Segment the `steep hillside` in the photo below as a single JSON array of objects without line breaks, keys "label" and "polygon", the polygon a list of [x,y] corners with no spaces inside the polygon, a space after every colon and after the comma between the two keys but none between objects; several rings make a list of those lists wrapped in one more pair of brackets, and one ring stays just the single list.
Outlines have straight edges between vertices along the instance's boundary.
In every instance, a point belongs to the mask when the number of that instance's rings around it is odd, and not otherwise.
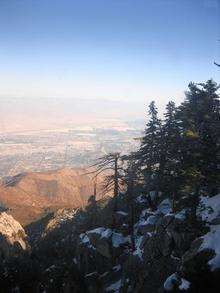
[{"label": "steep hillside", "polygon": [[12,214],[23,226],[38,219],[47,212],[67,207],[76,208],[85,206],[89,197],[93,194],[93,184],[91,175],[85,175],[86,170],[80,169],[69,169],[65,168],[65,169],[41,173],[27,173],[8,178],[1,183],[0,190],[0,202],[9,209],[8,213]]}]

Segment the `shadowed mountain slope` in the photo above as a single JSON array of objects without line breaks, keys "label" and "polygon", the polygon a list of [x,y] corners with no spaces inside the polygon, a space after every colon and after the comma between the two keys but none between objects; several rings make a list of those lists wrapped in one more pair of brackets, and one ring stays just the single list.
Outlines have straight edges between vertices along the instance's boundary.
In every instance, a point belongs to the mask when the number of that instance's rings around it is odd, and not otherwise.
[{"label": "shadowed mountain slope", "polygon": [[62,208],[75,208],[82,207],[86,205],[89,197],[93,194],[93,183],[91,175],[85,175],[86,170],[80,169],[72,169],[66,168],[61,170],[37,173],[27,173],[8,178],[3,181],[0,186],[0,202],[8,208],[8,212],[14,216],[16,220],[25,225],[38,219],[49,211],[53,211]]}]

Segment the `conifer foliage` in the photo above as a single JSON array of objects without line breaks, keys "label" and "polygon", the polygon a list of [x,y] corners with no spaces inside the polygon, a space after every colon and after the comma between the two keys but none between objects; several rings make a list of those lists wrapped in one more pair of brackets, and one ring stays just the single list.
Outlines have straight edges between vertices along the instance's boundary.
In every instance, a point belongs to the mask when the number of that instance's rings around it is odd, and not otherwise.
[{"label": "conifer foliage", "polygon": [[138,162],[141,168],[141,172],[144,179],[144,191],[147,193],[154,191],[154,200],[158,201],[158,196],[168,195],[172,200],[174,209],[181,204],[183,198],[185,199],[184,204],[189,207],[191,217],[196,218],[196,207],[198,203],[198,197],[201,192],[206,194],[213,195],[218,192],[219,172],[219,143],[220,127],[219,94],[218,95],[219,86],[212,80],[208,80],[207,82],[198,84],[190,83],[185,100],[178,108],[171,100],[167,105],[163,121],[158,118],[157,109],[153,101],[149,106],[149,116],[144,135],[140,148],[136,156]]}]

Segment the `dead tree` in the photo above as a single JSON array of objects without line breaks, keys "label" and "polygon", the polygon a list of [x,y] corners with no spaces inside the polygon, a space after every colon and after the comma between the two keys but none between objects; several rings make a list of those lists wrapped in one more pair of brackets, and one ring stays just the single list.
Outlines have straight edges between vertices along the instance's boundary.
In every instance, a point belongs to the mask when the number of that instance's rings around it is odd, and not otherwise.
[{"label": "dead tree", "polygon": [[127,187],[127,194],[129,213],[129,233],[131,236],[131,241],[132,249],[134,252],[135,248],[135,239],[134,234],[135,214],[135,204],[134,200],[135,200],[134,194],[135,190],[135,184],[137,180],[137,177],[136,166],[133,160],[130,160],[128,163],[127,173],[125,177],[125,179]]},{"label": "dead tree", "polygon": [[118,195],[120,191],[123,184],[123,178],[124,170],[122,166],[123,162],[122,158],[119,153],[110,153],[100,158],[96,161],[97,162],[90,167],[96,169],[86,174],[92,174],[94,175],[93,180],[97,180],[97,177],[100,175],[104,176],[104,180],[102,184],[102,188],[101,190],[103,195],[108,194],[113,192],[113,196],[115,199]]},{"label": "dead tree", "polygon": [[[101,191],[103,196],[107,194],[113,194],[112,219],[112,229],[114,229],[116,225],[115,213],[117,210],[117,198],[120,192],[121,192],[124,185],[124,175],[125,171],[123,167],[124,161],[124,157],[120,155],[121,154],[117,152],[115,153],[110,153],[104,156],[99,158],[96,162],[96,163],[89,167],[95,169],[88,173],[86,174],[93,174],[93,180],[97,180],[97,176],[102,175],[104,178],[101,188]],[[95,193],[96,191],[96,187],[94,191]]]},{"label": "dead tree", "polygon": [[116,227],[116,223],[117,199],[123,185],[124,181],[124,177],[123,160],[120,153],[110,153],[98,159],[95,164],[90,167],[94,168],[96,169],[88,174],[94,174],[94,180],[100,175],[104,176],[104,180],[102,184],[102,188],[101,191],[103,195],[108,194],[113,194],[112,207],[111,224],[112,232],[111,238],[112,248],[111,246],[112,263],[115,263],[116,258],[115,257],[115,252],[113,246],[113,239],[114,231]]}]

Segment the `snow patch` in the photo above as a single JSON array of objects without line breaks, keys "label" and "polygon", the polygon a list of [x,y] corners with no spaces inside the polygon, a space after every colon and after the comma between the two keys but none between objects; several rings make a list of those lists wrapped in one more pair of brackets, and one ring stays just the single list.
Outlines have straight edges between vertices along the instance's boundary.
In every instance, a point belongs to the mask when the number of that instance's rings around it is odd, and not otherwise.
[{"label": "snow patch", "polygon": [[164,199],[159,205],[157,211],[158,214],[159,212],[165,215],[171,212],[172,210],[171,205],[171,201],[168,199]]},{"label": "snow patch", "polygon": [[80,241],[80,242],[84,244],[88,247],[92,249],[96,249],[95,248],[90,242],[90,241],[89,237],[85,234],[87,233],[83,233],[79,235]]},{"label": "snow patch", "polygon": [[120,264],[118,265],[113,267],[113,270],[116,272],[120,270],[121,270],[121,265]]},{"label": "snow patch", "polygon": [[130,242],[130,236],[124,237],[121,233],[117,233],[113,232],[112,237],[112,243],[115,248],[119,247],[119,246],[128,242]]},{"label": "snow patch", "polygon": [[201,197],[200,204],[199,215],[201,215],[202,219],[203,220],[209,222],[218,217],[220,217],[220,194],[217,195],[213,197]]},{"label": "snow patch", "polygon": [[175,218],[181,220],[185,220],[186,218],[186,209],[184,209],[179,212],[175,214]]},{"label": "snow patch", "polygon": [[190,282],[185,279],[182,278],[181,281],[181,285],[179,287],[180,290],[188,290],[190,287]]},{"label": "snow patch", "polygon": [[130,243],[130,236],[124,236],[120,233],[115,232],[108,228],[100,227],[95,229],[87,231],[87,236],[85,233],[81,234],[80,233],[80,238],[81,242],[85,244],[89,244],[90,243],[89,236],[91,234],[97,234],[101,237],[99,238],[111,238],[113,247],[117,248],[118,247],[123,244],[128,243]]},{"label": "snow patch", "polygon": [[96,271],[89,273],[85,275],[85,278],[91,277],[95,275],[97,275],[97,271]]},{"label": "snow patch", "polygon": [[172,291],[174,287],[174,283],[178,281],[176,273],[173,274],[167,278],[165,282],[164,283],[164,289],[168,291]]},{"label": "snow patch", "polygon": [[133,255],[135,255],[139,256],[139,257],[142,261],[143,257],[143,251],[140,247],[141,244],[144,238],[144,236],[139,236],[141,237],[137,237],[135,240],[135,252],[134,250]]},{"label": "snow patch", "polygon": [[210,264],[211,270],[216,270],[214,269],[220,268],[220,224],[214,225],[216,224],[210,224],[213,220],[218,219],[220,218],[220,194],[217,195],[209,198],[210,197],[202,197],[200,202],[201,202],[200,208],[198,212],[202,219],[208,223],[210,228],[210,231],[202,237],[203,241],[203,242],[200,247],[199,251],[201,251],[205,249],[210,249],[214,251],[216,255],[208,262],[209,266]]},{"label": "snow patch", "polygon": [[120,290],[122,283],[121,278],[120,280],[114,283],[108,287],[106,288],[106,292],[111,292],[112,291],[116,293],[119,293],[120,291]]},{"label": "snow patch", "polygon": [[90,241],[88,237],[85,233],[83,233],[79,235],[80,239],[81,242],[85,244],[91,243],[90,242]]},{"label": "snow patch", "polygon": [[153,215],[152,215],[148,217],[146,223],[147,224],[153,225],[156,224],[156,223],[158,219],[158,217]]},{"label": "snow patch", "polygon": [[129,214],[127,212],[121,211],[117,211],[116,213],[123,216],[127,216]]},{"label": "snow patch", "polygon": [[212,270],[215,270],[216,268],[220,268],[220,225],[212,225],[210,228],[210,232],[207,233],[203,238],[203,242],[199,250],[201,251],[205,249],[211,249],[215,251],[215,255],[208,263],[211,267]]},{"label": "snow patch", "polygon": [[141,195],[136,198],[136,202],[142,204],[142,203],[146,203],[146,201],[147,201],[145,196]]},{"label": "snow patch", "polygon": [[171,291],[173,290],[175,285],[178,285],[179,290],[188,290],[190,287],[190,282],[185,279],[179,277],[177,273],[174,273],[168,277],[164,283],[164,289],[167,291]]}]

